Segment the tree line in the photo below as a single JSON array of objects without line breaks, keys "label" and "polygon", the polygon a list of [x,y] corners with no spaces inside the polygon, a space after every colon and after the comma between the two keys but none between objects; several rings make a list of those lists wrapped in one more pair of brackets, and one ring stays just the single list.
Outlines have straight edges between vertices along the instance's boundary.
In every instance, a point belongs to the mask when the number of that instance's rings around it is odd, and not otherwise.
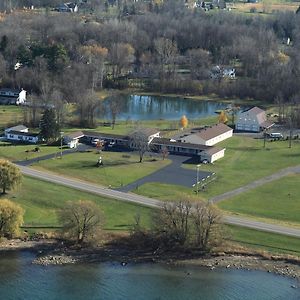
[{"label": "tree line", "polygon": [[[298,103],[300,90],[298,85],[300,66],[299,35],[300,19],[299,15],[291,12],[278,13],[266,18],[242,15],[220,11],[213,14],[208,14],[200,10],[191,10],[184,7],[181,1],[164,1],[156,11],[148,10],[142,14],[138,13],[107,18],[100,18],[96,14],[91,16],[45,12],[41,13],[22,12],[5,15],[0,24],[0,74],[1,86],[22,87],[30,93],[32,106],[39,108],[40,102],[54,104],[61,116],[66,103],[76,103],[81,123],[92,123],[98,103],[94,92],[103,88],[119,88],[136,87],[152,91],[197,94],[209,94],[214,93],[222,97],[254,98],[272,103]],[[217,66],[224,68],[236,68],[236,81],[222,76],[211,78],[212,71]],[[30,111],[30,118],[34,120],[34,111]]]}]

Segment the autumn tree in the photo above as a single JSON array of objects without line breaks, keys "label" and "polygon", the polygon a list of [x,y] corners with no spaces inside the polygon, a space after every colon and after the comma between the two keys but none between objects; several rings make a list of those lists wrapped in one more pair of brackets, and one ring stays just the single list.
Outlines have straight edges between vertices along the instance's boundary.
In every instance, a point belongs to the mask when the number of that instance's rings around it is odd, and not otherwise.
[{"label": "autumn tree", "polygon": [[6,160],[2,159],[0,159],[0,187],[2,190],[2,194],[5,194],[7,190],[10,190],[17,186],[21,182],[22,176],[20,170],[17,166],[10,162]]},{"label": "autumn tree", "polygon": [[47,108],[44,112],[40,121],[40,135],[47,143],[49,142],[56,141],[59,136],[59,125],[57,121],[57,119],[56,112],[51,108]]},{"label": "autumn tree", "polygon": [[0,202],[0,237],[13,237],[19,234],[19,230],[21,225],[23,224],[23,220],[24,210],[17,204],[9,200],[5,199],[1,199]]},{"label": "autumn tree", "polygon": [[219,123],[225,123],[223,124],[227,123],[228,119],[226,114],[224,110],[222,110],[219,115],[218,118]]},{"label": "autumn tree", "polygon": [[79,200],[81,201],[75,202],[71,201],[67,202],[65,206],[60,210],[58,212],[58,218],[63,227],[63,231],[69,238],[74,239],[76,243],[81,244],[88,239],[93,237],[93,234],[97,232],[101,227],[104,221],[103,213],[99,207],[93,202],[84,200]]},{"label": "autumn tree", "polygon": [[113,74],[112,74],[114,78],[119,76],[121,75],[124,68],[129,66],[134,60],[134,50],[132,46],[128,43],[114,43],[111,48],[109,54],[109,58],[111,65],[112,63],[113,70]]},{"label": "autumn tree", "polygon": [[123,104],[124,106],[122,95],[121,95],[118,93],[112,93],[110,97],[109,96],[109,101],[108,106],[109,112],[111,116],[112,123],[112,129],[114,129],[117,117],[121,112],[122,110]]},{"label": "autumn tree", "polygon": [[87,63],[91,66],[92,72],[92,87],[93,91],[98,86],[101,90],[103,86],[103,81],[105,70],[105,59],[107,58],[108,50],[108,49],[96,44],[91,44],[93,45],[86,45],[81,48],[82,51],[87,60]]},{"label": "autumn tree", "polygon": [[184,115],[183,115],[180,120],[180,125],[182,128],[186,128],[188,125],[188,120],[186,116]]}]

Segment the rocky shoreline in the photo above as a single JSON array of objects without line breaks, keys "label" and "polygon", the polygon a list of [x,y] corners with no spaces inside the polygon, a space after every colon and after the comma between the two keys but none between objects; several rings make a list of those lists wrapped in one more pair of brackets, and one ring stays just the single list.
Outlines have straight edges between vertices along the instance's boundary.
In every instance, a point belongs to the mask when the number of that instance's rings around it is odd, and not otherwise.
[{"label": "rocky shoreline", "polygon": [[[300,279],[300,258],[288,256],[266,255],[244,251],[224,252],[215,253],[211,255],[201,256],[189,253],[162,253],[158,254],[150,251],[140,250],[135,250],[113,246],[105,246],[94,248],[69,248],[55,240],[25,241],[15,240],[0,244],[0,251],[30,250],[35,252],[37,256],[33,263],[44,266],[55,265],[61,265],[85,263],[118,262],[125,267],[127,264],[146,263],[159,263],[177,265],[196,266],[209,268],[212,271],[217,268],[253,270],[260,270],[293,278]],[[295,288],[300,288],[300,284]]]}]

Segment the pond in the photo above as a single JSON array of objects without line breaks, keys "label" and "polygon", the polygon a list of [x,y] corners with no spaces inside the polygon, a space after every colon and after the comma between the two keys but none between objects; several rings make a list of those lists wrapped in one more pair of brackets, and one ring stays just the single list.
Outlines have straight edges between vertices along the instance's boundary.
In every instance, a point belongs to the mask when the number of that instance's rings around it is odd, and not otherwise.
[{"label": "pond", "polygon": [[[122,95],[120,101],[120,113],[117,118],[123,120],[157,120],[161,119],[168,120],[177,120],[181,118],[181,116],[186,115],[188,119],[198,119],[215,115],[215,111],[225,109],[229,105],[226,103],[211,101],[189,99],[180,97],[168,97],[158,96]],[[109,105],[110,98],[106,98],[104,102],[106,109],[106,118],[110,118]]]},{"label": "pond", "polygon": [[208,300],[229,300],[278,299],[299,300],[300,289],[291,287],[298,284],[296,280],[264,272],[256,271],[218,269],[211,270],[197,267],[178,267],[155,264],[143,264],[122,266],[118,263],[110,263],[88,264],[61,266],[38,266],[31,263],[35,256],[30,252],[14,252],[6,254],[1,253],[0,262],[0,294],[2,300],[14,300],[18,299],[27,300],[91,300],[95,299],[100,300],[186,300]]}]

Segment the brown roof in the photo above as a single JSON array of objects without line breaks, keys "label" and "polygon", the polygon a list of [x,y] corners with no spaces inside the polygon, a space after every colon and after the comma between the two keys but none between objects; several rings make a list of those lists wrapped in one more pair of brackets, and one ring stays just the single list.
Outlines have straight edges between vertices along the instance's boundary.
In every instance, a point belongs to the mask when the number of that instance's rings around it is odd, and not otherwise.
[{"label": "brown roof", "polygon": [[275,124],[274,122],[268,120],[263,122],[259,125],[264,128],[269,128]]},{"label": "brown roof", "polygon": [[106,138],[119,139],[123,139],[128,140],[129,138],[128,136],[124,135],[112,134],[108,133],[104,133],[93,131],[83,131],[84,136],[90,137],[101,138]]},{"label": "brown roof", "polygon": [[84,136],[84,133],[82,131],[78,131],[76,132],[72,132],[65,135],[65,137],[67,137],[71,139],[76,139]]},{"label": "brown roof", "polygon": [[245,111],[243,112],[246,112],[257,115],[263,113],[265,113],[265,111],[256,106],[254,107],[252,107],[252,108]]},{"label": "brown roof", "polygon": [[206,141],[207,141],[220,135],[233,130],[233,129],[226,125],[227,124],[220,123],[215,125],[214,125],[203,129],[197,133],[194,133],[202,139]]},{"label": "brown roof", "polygon": [[174,142],[169,139],[165,138],[154,138],[151,144],[162,145],[175,146],[185,148],[193,149],[197,149],[202,151],[211,148],[211,146],[207,146],[203,145],[190,143],[180,142],[176,141]]},{"label": "brown roof", "polygon": [[134,131],[136,132],[140,132],[149,137],[150,136],[156,134],[160,132],[160,130],[153,128],[140,128]]},{"label": "brown roof", "polygon": [[210,155],[213,155],[221,151],[222,150],[224,150],[224,148],[210,147],[211,148],[205,151],[205,152]]}]

